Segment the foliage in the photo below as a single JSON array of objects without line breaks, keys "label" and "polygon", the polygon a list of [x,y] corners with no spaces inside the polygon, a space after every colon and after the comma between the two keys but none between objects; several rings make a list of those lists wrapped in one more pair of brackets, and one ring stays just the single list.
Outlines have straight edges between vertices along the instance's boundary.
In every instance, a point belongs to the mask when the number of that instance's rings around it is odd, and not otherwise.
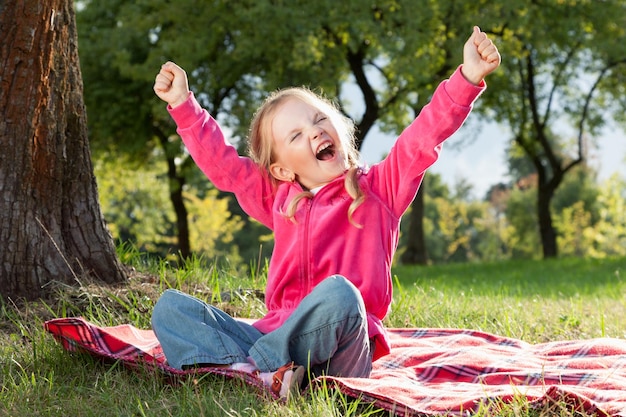
[{"label": "foliage", "polygon": [[507,222],[511,229],[509,239],[506,243],[510,247],[514,258],[534,259],[540,256],[540,242],[537,223],[536,192],[536,185],[526,188],[514,188],[511,192],[506,206],[505,213]]},{"label": "foliage", "polygon": [[425,229],[427,236],[427,241],[432,244],[428,247],[432,247],[438,243],[445,248],[442,254],[431,253],[431,259],[444,262],[472,261],[477,259],[476,249],[472,242],[477,233],[474,221],[484,217],[486,204],[467,202],[455,199],[448,200],[441,198],[436,198],[432,200],[427,199],[425,203],[427,215]]},{"label": "foliage", "polygon": [[569,175],[563,181],[560,187],[556,192],[551,205],[552,209],[555,213],[559,213],[568,207],[570,207],[579,202],[585,211],[589,213],[591,221],[595,223],[598,219],[599,215],[599,208],[601,204],[598,199],[602,185],[597,179],[595,172],[590,168],[584,165],[572,169]]},{"label": "foliage", "polygon": [[470,201],[457,198],[446,199],[442,197],[433,197],[427,196],[426,201],[425,231],[430,260],[434,263],[491,261],[507,259],[511,257],[511,249],[508,245],[510,228],[505,218],[498,215],[487,201]]},{"label": "foliage", "polygon": [[[153,155],[141,168],[128,159],[109,160],[104,158],[96,160],[95,171],[99,185],[101,205],[106,220],[115,239],[135,245],[142,251],[162,257],[172,256],[171,247],[176,246],[173,228],[174,214],[168,200],[167,189],[163,186],[166,167],[159,155]],[[237,246],[233,244],[234,234],[243,227],[241,217],[231,215],[228,209],[228,199],[219,197],[217,190],[213,189],[201,193],[189,185],[183,194],[187,197],[192,228],[191,239],[193,251],[209,259],[227,255],[234,264],[242,262],[237,253]]]},{"label": "foliage", "polygon": [[212,189],[202,199],[191,193],[185,193],[189,208],[191,232],[191,240],[194,252],[201,253],[210,258],[220,257],[226,255],[230,262],[237,264],[242,261],[237,253],[238,247],[233,244],[235,234],[242,228],[243,222],[239,216],[232,216],[228,209],[228,199],[219,197],[218,190]]},{"label": "foliage", "polygon": [[[531,2],[497,2],[492,4],[492,10],[500,23],[493,21],[493,31],[498,34],[501,47],[507,53],[501,69],[490,78],[490,84],[499,94],[487,96],[485,102],[496,121],[508,125],[513,133],[511,168],[522,174],[536,173],[538,178],[537,213],[543,256],[557,256],[556,234],[552,222],[551,201],[563,180],[572,168],[583,163],[586,157],[585,150],[611,118],[619,119],[624,110],[623,85],[616,88],[615,82],[623,79],[626,73],[626,51],[624,43],[616,40],[624,37],[626,24],[626,11],[624,3],[616,0],[603,2],[601,8],[593,1],[569,1],[552,0],[539,3]],[[520,151],[524,154],[529,164],[519,160]]]},{"label": "foliage", "polygon": [[[235,70],[233,63],[216,57],[226,58],[228,46],[224,39],[228,37],[223,2],[207,2],[206,7],[198,7],[197,2],[172,3],[155,0],[151,2],[123,2],[115,0],[81,2],[77,18],[78,22],[82,68],[92,141],[99,156],[122,153],[136,164],[149,160],[160,147],[158,155],[168,162],[164,184],[169,187],[169,196],[175,215],[167,226],[176,232],[176,243],[183,257],[189,255],[190,235],[197,232],[189,230],[188,208],[182,191],[187,183],[198,187],[198,198],[202,198],[208,187],[202,175],[185,152],[184,147],[179,140],[174,140],[175,126],[165,109],[165,105],[156,98],[152,90],[152,84],[161,64],[166,60],[180,57],[179,62],[190,70],[190,82],[204,105],[216,115],[234,89],[236,83],[243,75]],[[208,21],[213,23],[210,31],[205,30]],[[239,240],[254,241],[252,235]],[[239,66],[245,73],[250,66]],[[205,63],[214,63],[209,71]],[[218,27],[215,21],[225,25]]]},{"label": "foliage", "polygon": [[142,34],[132,28],[121,25],[118,13],[125,2],[117,0],[99,2],[84,1],[78,3],[76,20],[78,29],[80,61],[84,90],[84,94],[88,115],[89,133],[93,151],[97,154],[104,151],[123,152],[139,161],[143,160],[157,144],[153,139],[153,98],[151,79],[145,76],[137,80],[122,72],[120,65],[121,56],[133,52],[135,56],[145,55],[147,50]]},{"label": "foliage", "polygon": [[162,186],[159,176],[163,172],[158,163],[151,165],[151,170],[136,170],[129,161],[115,161],[104,159],[95,159],[94,164],[94,172],[97,178],[101,205],[103,214],[114,239],[121,242],[132,242],[145,252],[166,256],[170,247],[174,244],[173,233],[171,229],[173,222],[173,212],[169,207],[167,192]]},{"label": "foliage", "polygon": [[[505,217],[490,201],[477,201],[470,198],[470,189],[465,182],[456,185],[454,192],[443,182],[440,174],[428,173],[424,178],[425,202],[425,214],[424,222],[425,236],[429,260],[434,263],[491,261],[508,259],[511,255],[507,243],[507,234],[509,227]],[[399,252],[402,252],[406,237],[401,235]]]},{"label": "foliage", "polygon": [[[191,87],[203,105],[223,123],[231,140],[243,146],[249,119],[262,98],[270,91],[288,85],[308,85],[334,99],[359,126],[359,144],[374,124],[386,132],[399,132],[428,100],[438,82],[449,75],[461,61],[461,48],[473,24],[478,24],[495,38],[504,56],[502,68],[488,78],[489,87],[474,111],[509,126],[513,134],[510,147],[512,176],[516,181],[535,174],[540,188],[534,192],[513,190],[506,211],[474,202],[466,204],[461,188],[456,190],[455,201],[432,199],[426,227],[433,233],[427,246],[436,262],[517,257],[537,258],[546,226],[546,214],[557,216],[581,198],[593,224],[598,221],[599,209],[594,201],[596,189],[591,177],[585,177],[588,187],[576,187],[580,174],[570,168],[580,164],[581,143],[591,142],[603,124],[615,115],[618,121],[624,98],[624,44],[618,40],[625,29],[614,16],[626,16],[620,1],[606,1],[600,9],[588,0],[579,2],[548,1],[540,3],[515,1],[475,2],[394,0],[374,3],[364,1],[338,2],[333,1],[205,0],[122,2],[118,0],[84,1],[78,17],[83,73],[92,135],[107,153],[122,150],[142,161],[158,145],[176,172],[168,172],[171,190],[191,183],[201,199],[210,188],[174,138],[174,126],[150,87],[160,63],[171,58],[187,69]],[[244,260],[255,259],[263,243],[262,257],[271,251],[271,234],[248,218],[231,199],[229,210],[245,222],[233,241]]]},{"label": "foliage", "polygon": [[581,200],[564,209],[557,218],[557,226],[560,232],[559,242],[564,256],[574,256],[600,258],[608,256],[617,256],[626,254],[626,182],[615,175],[600,185],[596,205],[596,212],[591,212],[585,208],[585,202]]}]

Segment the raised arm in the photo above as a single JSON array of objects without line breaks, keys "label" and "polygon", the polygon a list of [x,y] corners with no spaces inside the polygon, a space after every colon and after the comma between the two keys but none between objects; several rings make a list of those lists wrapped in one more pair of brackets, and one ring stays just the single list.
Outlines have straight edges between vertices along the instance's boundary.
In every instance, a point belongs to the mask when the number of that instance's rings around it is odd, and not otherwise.
[{"label": "raised arm", "polygon": [[153,90],[159,98],[168,103],[168,110],[177,125],[177,131],[194,161],[212,183],[220,190],[234,193],[242,208],[251,216],[271,229],[272,227],[271,206],[273,199],[273,189],[271,183],[252,160],[238,155],[237,150],[227,141],[219,124],[206,110],[202,108],[190,91],[186,73],[182,68],[172,62],[163,64],[155,79]]},{"label": "raised arm", "polygon": [[386,159],[372,167],[372,187],[384,201],[388,203],[394,213],[399,216],[403,214],[413,199],[419,187],[424,173],[438,158],[442,143],[456,131],[464,122],[471,110],[473,103],[485,88],[484,77],[496,69],[500,63],[500,56],[496,46],[478,27],[474,27],[473,32],[464,45],[464,58],[463,63],[448,80],[443,81],[435,91],[429,104],[424,107],[418,116],[401,134]]}]

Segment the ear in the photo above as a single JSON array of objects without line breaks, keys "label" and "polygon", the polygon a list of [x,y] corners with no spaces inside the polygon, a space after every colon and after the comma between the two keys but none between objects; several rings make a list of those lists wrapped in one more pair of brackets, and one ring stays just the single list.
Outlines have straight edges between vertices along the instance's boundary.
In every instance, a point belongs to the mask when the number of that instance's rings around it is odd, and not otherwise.
[{"label": "ear", "polygon": [[295,173],[289,169],[283,166],[278,163],[272,163],[269,168],[269,171],[272,176],[279,181],[292,182],[295,180]]}]

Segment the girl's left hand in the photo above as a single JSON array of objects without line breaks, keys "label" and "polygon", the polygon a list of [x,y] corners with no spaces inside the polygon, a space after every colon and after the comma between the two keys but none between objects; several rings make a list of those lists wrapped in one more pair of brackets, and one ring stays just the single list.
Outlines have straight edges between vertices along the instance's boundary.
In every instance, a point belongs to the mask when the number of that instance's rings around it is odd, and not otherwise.
[{"label": "girl's left hand", "polygon": [[501,64],[501,57],[496,46],[478,26],[474,26],[472,34],[465,44],[463,51],[463,60],[462,72],[466,79],[477,86],[484,78],[487,75],[494,71]]}]

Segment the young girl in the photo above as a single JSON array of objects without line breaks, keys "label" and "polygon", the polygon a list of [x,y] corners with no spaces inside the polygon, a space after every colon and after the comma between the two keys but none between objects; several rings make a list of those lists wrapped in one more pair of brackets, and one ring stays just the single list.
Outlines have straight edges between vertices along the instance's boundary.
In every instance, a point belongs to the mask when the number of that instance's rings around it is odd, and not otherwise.
[{"label": "young girl", "polygon": [[485,88],[484,77],[499,66],[500,58],[496,45],[476,27],[464,47],[463,64],[437,88],[430,103],[400,136],[387,157],[367,170],[358,167],[358,155],[353,145],[354,125],[328,101],[303,88],[286,89],[271,95],[260,108],[252,121],[249,136],[250,158],[241,157],[225,139],[217,123],[198,103],[189,89],[185,72],[172,62],[164,64],[155,79],[154,92],[168,104],[168,110],[178,126],[178,132],[196,163],[218,189],[234,193],[243,209],[274,232],[275,246],[269,265],[266,293],[267,314],[251,325],[234,319],[215,307],[176,290],[167,290],[154,307],[152,324],[170,366],[181,368],[196,366],[224,366],[257,374],[277,397],[285,398],[302,383],[305,365],[313,377],[322,374],[347,377],[368,377],[374,360],[388,354],[390,346],[382,321],[388,313],[392,296],[391,266],[398,241],[400,218],[414,198],[426,169],[437,159],[442,142],[460,127],[470,112],[473,102]]}]

